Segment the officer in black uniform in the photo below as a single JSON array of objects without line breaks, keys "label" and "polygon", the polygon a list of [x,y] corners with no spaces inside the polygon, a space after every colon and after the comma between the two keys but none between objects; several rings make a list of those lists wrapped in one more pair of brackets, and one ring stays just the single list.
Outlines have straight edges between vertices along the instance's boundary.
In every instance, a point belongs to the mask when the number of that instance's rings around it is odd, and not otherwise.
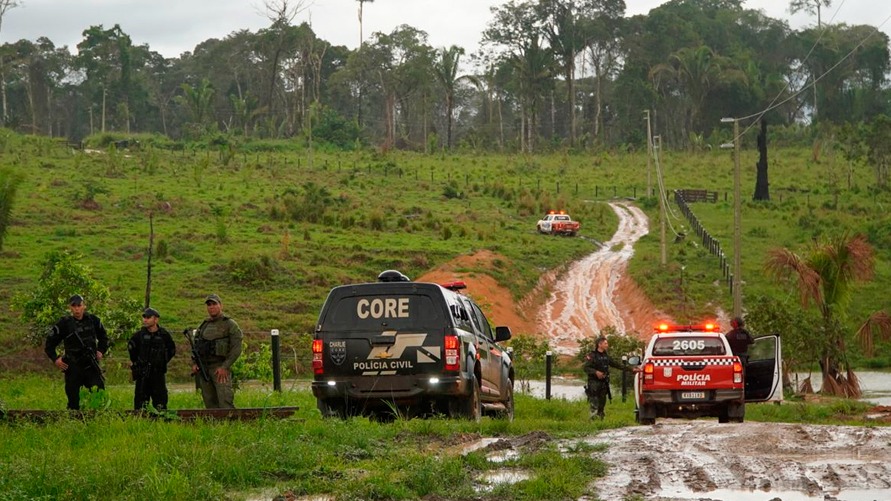
[{"label": "officer in black uniform", "polygon": [[129,341],[127,346],[131,363],[132,378],[135,382],[134,409],[139,410],[144,408],[150,402],[158,410],[163,410],[167,408],[168,398],[168,391],[166,385],[166,375],[168,362],[175,356],[175,344],[170,333],[159,324],[160,313],[152,308],[146,308],[143,313],[143,328],[136,332]]},{"label": "officer in black uniform", "polygon": [[[65,391],[67,398],[67,409],[79,410],[80,387],[105,389],[104,378],[99,364],[108,348],[107,332],[99,318],[85,311],[86,305],[82,295],[74,294],[68,301],[71,314],[63,317],[51,328],[45,342],[45,353],[65,375]],[[56,348],[63,343],[64,351],[62,355],[57,354]]]},{"label": "officer in black uniform", "polygon": [[745,328],[744,320],[740,317],[734,317],[731,321],[731,329],[726,335],[729,344],[734,355],[739,356],[744,367],[748,359],[748,347],[754,343],[754,339],[750,333]]},{"label": "officer in black uniform", "polygon": [[595,349],[586,355],[583,369],[588,377],[587,384],[585,388],[590,407],[590,419],[597,417],[602,420],[605,416],[604,410],[607,398],[611,398],[609,369],[611,366],[621,370],[639,371],[639,368],[631,368],[611,358],[607,352],[608,342],[606,337],[600,336],[595,342]]}]

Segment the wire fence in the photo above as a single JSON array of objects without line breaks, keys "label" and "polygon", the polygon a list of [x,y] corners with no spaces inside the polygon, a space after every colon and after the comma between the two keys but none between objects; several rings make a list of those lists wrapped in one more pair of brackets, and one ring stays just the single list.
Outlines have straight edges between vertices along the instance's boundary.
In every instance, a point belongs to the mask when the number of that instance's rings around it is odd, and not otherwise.
[{"label": "wire fence", "polygon": [[699,220],[690,206],[691,203],[700,202],[716,203],[718,199],[718,192],[692,189],[680,189],[674,191],[675,202],[689,223],[691,228],[699,238],[704,248],[708,250],[710,254],[718,258],[718,263],[723,277],[732,295],[733,291],[733,274],[725,254],[718,239],[712,236]]}]

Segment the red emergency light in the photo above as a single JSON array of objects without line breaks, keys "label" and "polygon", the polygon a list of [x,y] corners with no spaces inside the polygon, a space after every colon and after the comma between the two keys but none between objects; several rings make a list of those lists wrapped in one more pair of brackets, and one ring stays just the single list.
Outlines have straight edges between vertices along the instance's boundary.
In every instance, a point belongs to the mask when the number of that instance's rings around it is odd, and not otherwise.
[{"label": "red emergency light", "polygon": [[465,281],[453,281],[451,282],[444,283],[440,286],[449,290],[456,291],[468,288],[467,287]]}]

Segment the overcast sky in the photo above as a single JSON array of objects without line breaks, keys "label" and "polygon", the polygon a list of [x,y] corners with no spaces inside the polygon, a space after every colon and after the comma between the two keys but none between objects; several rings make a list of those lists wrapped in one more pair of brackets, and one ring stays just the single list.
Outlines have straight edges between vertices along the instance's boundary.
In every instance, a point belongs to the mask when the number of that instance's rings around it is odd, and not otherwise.
[{"label": "overcast sky", "polygon": [[[84,30],[93,25],[102,25],[107,29],[118,23],[137,45],[146,44],[166,57],[175,57],[186,51],[192,51],[197,44],[209,38],[223,38],[231,32],[243,29],[254,31],[269,25],[262,0],[18,0],[21,5],[8,11],[2,20],[0,42],[10,42],[25,38],[33,41],[45,35],[57,46],[67,45],[74,53]],[[366,40],[373,31],[388,33],[401,24],[407,24],[429,33],[428,43],[434,47],[457,45],[464,47],[469,54],[477,50],[481,34],[491,19],[490,7],[507,3],[503,0],[377,0],[364,5],[364,33]],[[359,42],[358,0],[303,0],[309,7],[295,18],[295,24],[308,20],[317,36],[334,44],[355,48]],[[887,0],[835,0],[822,14],[824,22],[873,25],[891,34],[891,3]],[[745,8],[763,10],[769,17],[788,20],[793,28],[815,24],[815,19],[801,13],[791,18],[788,12],[789,0],[744,0]],[[626,0],[626,15],[645,14],[664,0]]]}]

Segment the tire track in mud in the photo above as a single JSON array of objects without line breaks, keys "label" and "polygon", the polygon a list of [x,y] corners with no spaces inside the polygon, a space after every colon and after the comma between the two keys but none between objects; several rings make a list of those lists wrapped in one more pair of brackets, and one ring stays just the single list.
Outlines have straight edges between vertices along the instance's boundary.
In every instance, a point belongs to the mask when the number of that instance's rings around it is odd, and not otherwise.
[{"label": "tire track in mud", "polygon": [[538,323],[547,334],[553,350],[559,354],[567,355],[576,353],[580,340],[612,325],[620,332],[625,332],[626,325],[614,301],[618,281],[633,253],[633,244],[648,233],[648,219],[642,210],[628,203],[611,201],[610,206],[619,218],[618,230],[599,250],[572,264],[560,281],[539,313]]},{"label": "tire track in mud", "polygon": [[592,443],[609,445],[601,458],[612,465],[609,474],[596,482],[594,488],[599,499],[622,499],[633,493],[653,501],[673,501],[695,499],[734,501],[740,499],[891,499],[891,428],[764,423],[720,424],[708,421],[666,420],[654,426],[624,428],[607,432],[591,439]]}]

